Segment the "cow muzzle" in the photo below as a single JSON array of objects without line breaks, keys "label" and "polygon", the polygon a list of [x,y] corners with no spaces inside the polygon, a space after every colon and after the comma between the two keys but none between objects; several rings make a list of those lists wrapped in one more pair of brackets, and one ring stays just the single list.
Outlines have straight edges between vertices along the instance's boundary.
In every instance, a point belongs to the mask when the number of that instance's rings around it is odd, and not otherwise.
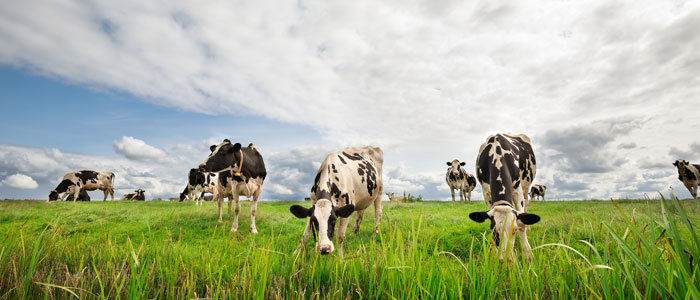
[{"label": "cow muzzle", "polygon": [[320,245],[318,249],[319,253],[323,255],[325,255],[333,252],[333,247],[330,245]]}]

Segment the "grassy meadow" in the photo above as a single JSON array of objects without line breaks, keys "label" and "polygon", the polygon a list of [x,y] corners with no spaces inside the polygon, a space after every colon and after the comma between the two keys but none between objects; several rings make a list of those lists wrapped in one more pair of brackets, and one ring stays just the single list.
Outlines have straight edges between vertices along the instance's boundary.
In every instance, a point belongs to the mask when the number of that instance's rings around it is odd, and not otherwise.
[{"label": "grassy meadow", "polygon": [[385,203],[380,235],[373,235],[374,209],[367,209],[359,235],[349,233],[344,247],[345,255],[320,256],[313,252],[313,239],[300,251],[295,251],[306,223],[288,213],[291,202],[263,202],[258,205],[257,220],[258,236],[248,233],[250,202],[243,202],[238,234],[229,232],[232,218],[216,223],[216,203],[209,202],[199,207],[190,202],[132,202],[128,201],[48,204],[44,201],[0,201],[0,299],[152,299],[249,299],[452,299],[463,298],[486,299],[700,299],[700,247],[696,231],[700,223],[700,202],[696,200],[678,201],[674,198],[663,201],[626,200],[614,201],[532,202],[529,212],[541,215],[543,221],[532,226],[528,236],[533,249],[533,262],[526,262],[519,254],[514,262],[500,263],[494,254],[487,223],[479,224],[467,219],[470,212],[486,209],[483,202],[461,203],[441,202]]}]

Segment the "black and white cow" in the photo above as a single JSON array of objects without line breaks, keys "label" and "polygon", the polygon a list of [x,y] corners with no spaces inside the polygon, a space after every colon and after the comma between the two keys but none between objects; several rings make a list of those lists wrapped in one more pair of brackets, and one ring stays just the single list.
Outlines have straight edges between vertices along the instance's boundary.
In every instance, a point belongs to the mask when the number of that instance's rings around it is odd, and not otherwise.
[{"label": "black and white cow", "polygon": [[467,164],[456,159],[451,162],[447,162],[448,167],[446,175],[446,181],[451,191],[452,197],[452,201],[455,201],[455,190],[459,191],[460,202],[465,200],[470,201],[471,197],[471,192],[475,189],[476,185],[476,179],[473,175],[468,173],[461,167]]},{"label": "black and white cow", "polygon": [[672,164],[677,167],[678,172],[679,176],[678,178],[685,186],[687,188],[694,199],[697,198],[697,194],[698,186],[700,183],[700,165],[696,164],[691,164],[687,161],[683,160],[677,160]]},{"label": "black and white cow", "polygon": [[110,172],[82,170],[82,171],[67,173],[57,187],[49,193],[49,201],[57,200],[62,193],[61,201],[69,194],[73,194],[74,196],[73,201],[79,197],[79,192],[82,190],[90,191],[99,189],[104,192],[104,201],[106,201],[108,193],[114,201],[114,186],[113,188],[114,173]]},{"label": "black and white cow", "polygon": [[195,201],[195,205],[201,205],[204,198],[204,193],[209,193],[214,194],[217,187],[218,177],[218,173],[212,172],[203,172],[198,169],[192,168],[188,174],[188,185],[180,195],[180,201],[186,199]]},{"label": "black and white cow", "polygon": [[134,200],[145,201],[145,190],[141,189],[137,189],[136,191],[135,189],[135,193],[130,193],[123,196],[122,200]]},{"label": "black and white cow", "polygon": [[[262,191],[262,185],[267,174],[263,158],[258,150],[252,142],[248,147],[241,147],[240,143],[232,144],[227,138],[221,143],[210,147],[211,153],[199,167],[201,171],[212,172],[231,171],[232,176],[226,180],[234,200],[236,205],[233,224],[231,229],[232,233],[238,231],[238,217],[240,210],[239,195],[252,196],[250,233],[257,234],[255,219],[257,207],[257,202]],[[219,210],[219,221],[221,221],[221,214],[223,197],[218,197],[220,202],[218,206]]]},{"label": "black and white cow", "polygon": [[303,238],[302,245],[304,245],[312,233],[317,242],[315,247],[316,251],[322,254],[328,254],[334,251],[333,239],[336,222],[339,218],[338,238],[339,252],[342,256],[342,249],[349,218],[353,211],[357,211],[357,217],[353,233],[358,233],[365,209],[373,204],[375,212],[375,234],[379,232],[379,226],[382,214],[382,205],[381,201],[383,185],[382,180],[383,151],[377,147],[365,146],[363,147],[351,147],[329,154],[322,163],[316,175],[310,196],[312,203],[311,209],[295,205],[290,207],[290,212],[299,218],[308,218]]},{"label": "black and white cow", "polygon": [[481,184],[486,205],[489,210],[482,212],[473,212],[468,216],[473,220],[480,223],[490,219],[495,243],[499,249],[501,262],[506,254],[511,260],[515,239],[514,234],[519,232],[523,254],[527,259],[531,259],[531,252],[527,237],[527,226],[536,223],[541,219],[538,215],[526,213],[529,204],[528,195],[528,190],[536,174],[536,161],[529,137],[525,135],[498,134],[490,136],[480,148],[476,165],[477,177]]},{"label": "black and white cow", "polygon": [[[89,195],[86,190],[81,190],[79,193],[79,195],[77,201],[84,201],[89,202],[91,199]],[[66,201],[73,201],[74,195],[75,194],[69,194],[67,198],[66,197]]]},{"label": "black and white cow", "polygon": [[530,197],[532,200],[536,200],[538,196],[541,197],[541,200],[545,201],[546,186],[537,184],[536,184],[531,187],[530,192]]}]

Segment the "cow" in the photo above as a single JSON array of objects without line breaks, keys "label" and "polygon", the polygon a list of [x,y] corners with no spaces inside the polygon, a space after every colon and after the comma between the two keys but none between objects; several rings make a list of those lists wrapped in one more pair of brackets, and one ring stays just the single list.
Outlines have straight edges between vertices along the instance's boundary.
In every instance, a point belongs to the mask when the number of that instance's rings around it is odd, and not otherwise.
[{"label": "cow", "polygon": [[536,200],[538,196],[541,197],[541,200],[545,201],[546,186],[537,184],[536,184],[531,187],[530,191],[530,195],[529,195],[532,200]]},{"label": "cow", "polygon": [[145,191],[146,190],[139,189],[135,190],[135,193],[130,193],[123,196],[122,200],[136,200],[145,201]]},{"label": "cow", "polygon": [[309,237],[313,233],[314,239],[318,238],[315,248],[316,252],[323,254],[328,254],[334,251],[333,239],[336,221],[339,217],[338,240],[339,255],[343,255],[342,248],[350,216],[354,210],[358,212],[353,233],[358,233],[365,209],[373,204],[375,213],[375,224],[374,233],[378,234],[382,211],[382,191],[383,187],[382,178],[383,153],[380,148],[369,146],[346,148],[328,155],[323,161],[317,173],[312,187],[310,197],[313,205],[309,208],[296,205],[290,206],[290,212],[298,218],[304,219],[308,218],[300,247],[305,244]]},{"label": "cow", "polygon": [[192,168],[188,174],[188,185],[180,195],[180,202],[187,198],[188,199],[194,199],[196,205],[201,205],[204,198],[204,193],[209,193],[213,194],[217,187],[218,181],[218,174],[214,172],[203,172],[196,168]]},{"label": "cow", "polygon": [[[89,195],[86,190],[81,190],[79,193],[79,195],[77,201],[85,201],[89,202],[91,199]],[[71,192],[66,199],[66,201],[72,201],[74,197],[74,196]]]},{"label": "cow", "polygon": [[696,164],[691,164],[687,161],[678,159],[672,164],[677,167],[678,173],[679,174],[678,178],[685,186],[689,191],[693,198],[696,199],[697,195],[698,186],[700,183],[700,165]]},{"label": "cow", "polygon": [[[234,220],[232,225],[231,232],[236,232],[238,229],[238,219],[240,208],[239,195],[244,195],[247,197],[253,197],[250,213],[251,217],[250,231],[253,235],[258,233],[255,223],[255,217],[257,209],[257,203],[261,193],[264,180],[267,174],[263,158],[261,154],[252,142],[246,147],[242,147],[240,143],[232,144],[230,140],[224,139],[222,143],[210,146],[211,154],[200,164],[199,169],[206,172],[212,172],[231,171],[231,178],[225,181],[231,181],[230,190],[236,205],[235,209]],[[219,217],[218,222],[222,221],[221,214],[223,197],[219,197]]]},{"label": "cow", "polygon": [[471,196],[471,192],[475,189],[476,185],[476,181],[475,177],[467,172],[461,167],[467,164],[456,159],[451,162],[447,162],[448,169],[446,175],[446,181],[451,191],[452,197],[452,201],[455,202],[455,189],[460,191],[459,192],[460,201],[465,201],[466,198],[470,203]]},{"label": "cow", "polygon": [[395,202],[403,201],[405,198],[405,191],[403,196],[394,194],[393,192],[387,192],[386,195],[387,195],[389,200],[392,201],[397,201]]},{"label": "cow", "polygon": [[523,254],[527,260],[531,260],[531,251],[527,236],[528,226],[536,223],[540,220],[540,216],[526,212],[529,204],[528,195],[528,190],[536,174],[536,161],[529,137],[523,134],[516,135],[510,134],[496,134],[488,137],[487,141],[481,145],[477,159],[476,166],[477,177],[482,187],[485,202],[488,207],[487,211],[470,213],[469,218],[477,222],[481,223],[489,219],[495,245],[500,248],[500,260],[503,261],[505,254],[512,261],[512,253],[515,241],[514,233],[519,232]]},{"label": "cow", "polygon": [[74,194],[73,202],[79,197],[79,192],[82,190],[90,191],[99,189],[104,192],[104,201],[106,201],[108,193],[114,201],[114,189],[113,185],[114,177],[114,173],[110,172],[83,170],[84,171],[73,172],[65,174],[58,186],[50,192],[48,201],[57,200],[62,193],[61,201],[69,194]]}]

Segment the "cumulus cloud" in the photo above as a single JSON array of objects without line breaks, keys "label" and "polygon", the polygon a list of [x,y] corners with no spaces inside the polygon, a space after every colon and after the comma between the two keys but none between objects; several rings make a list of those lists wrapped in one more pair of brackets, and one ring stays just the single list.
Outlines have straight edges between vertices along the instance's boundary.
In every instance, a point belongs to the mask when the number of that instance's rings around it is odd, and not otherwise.
[{"label": "cumulus cloud", "polygon": [[[700,103],[700,64],[700,2],[614,1],[601,0],[581,2],[417,1],[263,1],[246,2],[214,1],[205,5],[184,1],[126,1],[78,2],[0,1],[0,63],[81,85],[130,93],[140,98],[166,107],[203,113],[253,116],[305,125],[320,133],[328,145],[372,143],[385,149],[388,188],[444,197],[449,193],[441,182],[443,161],[458,157],[475,158],[478,147],[493,132],[528,133],[532,138],[538,159],[538,180],[548,184],[559,182],[572,191],[576,187],[565,180],[589,183],[588,194],[567,194],[573,197],[603,197],[630,179],[625,172],[640,172],[647,168],[663,169],[669,145],[683,145],[688,136],[696,136],[700,121],[686,112]],[[172,170],[154,164],[164,152],[172,162],[183,162],[180,172],[202,161],[200,146],[195,144],[156,148],[130,136],[114,142],[114,150],[127,159],[102,156],[86,157],[119,162],[121,169],[164,193],[169,187],[151,181]],[[308,192],[315,166],[333,147],[297,148],[298,153],[265,154],[270,160],[270,197],[300,197]],[[53,149],[32,148],[30,152],[0,152],[4,172],[23,172],[41,181],[81,166],[83,157]],[[689,149],[677,148],[670,155],[692,154]],[[404,160],[405,171],[395,171]]]},{"label": "cumulus cloud", "polygon": [[115,140],[113,143],[114,151],[128,158],[135,160],[162,160],[166,158],[166,155],[164,151],[153,146],[147,144],[142,140],[128,136],[124,136],[119,140]]},{"label": "cumulus cloud", "polygon": [[0,182],[0,185],[3,185],[19,189],[35,189],[38,187],[38,183],[29,176],[22,174],[18,173],[7,177]]}]

